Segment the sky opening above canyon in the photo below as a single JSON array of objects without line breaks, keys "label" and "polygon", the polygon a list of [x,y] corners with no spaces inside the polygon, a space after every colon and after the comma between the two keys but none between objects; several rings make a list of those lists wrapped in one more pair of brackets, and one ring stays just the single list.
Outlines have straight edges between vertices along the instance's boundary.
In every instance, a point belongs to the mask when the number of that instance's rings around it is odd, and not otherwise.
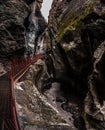
[{"label": "sky opening above canyon", "polygon": [[47,22],[48,20],[49,10],[51,9],[51,5],[53,0],[43,0],[42,9],[41,8],[42,13],[46,20]]}]

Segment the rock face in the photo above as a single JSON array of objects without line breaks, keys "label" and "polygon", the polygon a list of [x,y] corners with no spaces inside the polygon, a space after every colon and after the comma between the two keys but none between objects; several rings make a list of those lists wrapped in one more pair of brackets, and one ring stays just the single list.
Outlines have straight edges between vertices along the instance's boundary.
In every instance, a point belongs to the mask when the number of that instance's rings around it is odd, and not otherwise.
[{"label": "rock face", "polygon": [[104,75],[105,67],[105,1],[103,0],[53,0],[52,6],[50,11],[48,23],[46,28],[46,23],[40,11],[42,0],[1,0],[0,3],[0,55],[5,55],[10,54],[21,49],[25,47],[30,51],[30,48],[35,50],[37,53],[42,52],[46,54],[44,59],[39,61],[30,68],[26,75],[25,75],[20,79],[20,83],[16,83],[15,90],[18,116],[20,123],[21,128],[27,130],[48,130],[60,130],[58,129],[65,130],[105,130],[105,73]]},{"label": "rock face", "polygon": [[[52,105],[49,103],[47,98],[42,94],[40,92],[36,86],[36,85],[38,82],[41,83],[37,86],[41,86],[43,85],[41,81],[43,81],[43,79],[39,82],[38,76],[38,75],[42,77],[41,78],[46,77],[47,79],[48,75],[45,67],[45,65],[44,61],[40,60],[38,60],[35,64],[31,65],[29,70],[20,80],[15,86],[15,93],[17,109],[18,117],[20,125],[20,128],[26,130],[42,130],[40,129],[49,130],[60,130],[58,129],[65,130],[70,130],[68,129],[74,130],[73,125],[71,128],[64,118],[60,115],[58,110]],[[37,83],[36,82],[35,79],[37,80]]]},{"label": "rock face", "polygon": [[[95,63],[94,61],[94,66],[91,76],[89,78],[89,90],[85,100],[85,108],[86,116],[85,114],[87,126],[88,129],[94,128],[95,129],[104,130],[105,128],[105,98],[104,91],[105,93],[104,83],[105,85],[104,78],[104,66],[105,62],[104,64],[105,52],[105,42],[103,42],[96,50],[94,53]],[[96,122],[98,121],[98,123],[96,126]]]},{"label": "rock face", "polygon": [[[85,129],[89,130],[92,129],[97,130],[97,129],[101,130],[105,130],[105,113],[104,106],[105,108],[104,100],[105,102],[104,91],[104,54],[105,50],[104,46],[105,34],[105,5],[104,1],[100,0],[77,0],[79,1],[73,0],[54,0],[52,5],[52,9],[50,10],[49,21],[44,43],[45,41],[47,45],[48,54],[46,60],[47,67],[49,68],[48,71],[53,80],[61,84],[61,89],[66,97],[68,105],[72,102],[78,105],[79,103],[80,112],[82,109],[82,113],[78,117],[74,117],[74,125],[80,130]],[[79,119],[82,119],[79,117],[83,117],[86,127],[82,127],[85,124]]]},{"label": "rock face", "polygon": [[[36,8],[36,12],[32,12],[34,13],[34,15],[39,15],[37,16],[36,16],[39,20],[38,19],[39,25],[41,29],[39,29],[38,36],[44,30],[45,26],[45,21],[41,14],[40,10],[42,1],[36,1],[35,3],[34,0],[15,0],[7,0],[3,1],[1,0],[0,3],[0,39],[0,55],[5,56],[9,55],[15,52],[16,51],[20,50],[24,50],[26,42],[25,39],[26,32],[30,31],[28,29],[28,28],[31,22],[31,18],[29,18],[30,12],[34,11],[31,9],[35,8],[31,6],[34,6],[34,2],[35,4]],[[32,27],[34,28],[36,28],[31,25],[30,30],[32,33]],[[34,18],[33,19],[34,21]],[[35,34],[35,31],[34,32]]]},{"label": "rock face", "polygon": [[23,24],[25,19],[28,14],[29,10],[29,7],[21,0],[22,1],[14,0],[15,1],[10,0],[6,0],[4,1],[0,1],[0,54],[3,55],[9,54],[24,47],[25,41],[24,37],[25,31],[24,25]]}]

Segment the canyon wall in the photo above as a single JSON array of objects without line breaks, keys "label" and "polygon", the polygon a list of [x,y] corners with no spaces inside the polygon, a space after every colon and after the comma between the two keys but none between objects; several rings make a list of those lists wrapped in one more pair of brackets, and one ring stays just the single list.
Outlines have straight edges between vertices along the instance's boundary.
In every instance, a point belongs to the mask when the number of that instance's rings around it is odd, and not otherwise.
[{"label": "canyon wall", "polygon": [[[31,66],[29,70],[25,76],[20,79],[20,86],[16,85],[15,88],[16,100],[19,119],[21,127],[27,130],[37,129],[54,130],[58,129],[77,130],[105,130],[105,86],[105,73],[104,75],[105,67],[104,69],[105,61],[105,1],[103,0],[53,0],[52,6],[49,15],[49,19],[47,25],[40,11],[42,0],[31,1],[29,0],[0,0],[0,57],[6,57],[16,55],[21,55],[21,57],[24,53],[27,55],[31,54],[32,49],[35,48],[34,52],[39,53],[40,52],[45,54],[45,58],[41,61]],[[31,119],[29,115],[33,115],[33,120]],[[43,118],[39,119],[40,115]],[[39,107],[41,109],[38,111]],[[25,99],[27,96],[27,100]]]},{"label": "canyon wall", "polygon": [[[45,40],[48,49],[50,53],[46,62],[52,59],[53,67],[53,77],[55,81],[61,83],[61,91],[63,91],[66,98],[68,100],[68,104],[75,100],[75,101],[79,106],[86,128],[82,128],[83,122],[81,124],[81,118],[74,118],[74,124],[79,130],[84,129],[105,130],[105,112],[104,110],[105,106],[104,102],[105,98],[104,93],[105,90],[104,85],[104,56],[105,48],[104,50],[105,32],[105,2],[102,0],[75,0],[54,0],[52,5],[52,9],[50,10],[48,26],[47,31],[49,35],[46,37],[49,37]],[[49,70],[51,74],[51,65],[49,65]]]},{"label": "canyon wall", "polygon": [[[29,29],[29,25],[32,26],[32,21],[33,19],[33,22],[35,17],[39,18],[39,24],[40,28],[38,34],[42,32],[46,25],[45,21],[42,15],[41,14],[40,10],[42,2],[42,0],[36,1],[34,2],[34,0],[1,0],[0,3],[0,38],[1,36],[0,43],[0,54],[2,57],[6,57],[12,55],[14,54],[12,53],[16,53],[21,52],[22,54],[25,50],[26,44],[26,33],[28,32],[32,32],[32,29],[30,26],[31,29]],[[35,13],[34,6],[33,8],[34,3],[37,7]],[[33,14],[35,15],[33,18]],[[33,28],[35,28],[34,26]]]}]

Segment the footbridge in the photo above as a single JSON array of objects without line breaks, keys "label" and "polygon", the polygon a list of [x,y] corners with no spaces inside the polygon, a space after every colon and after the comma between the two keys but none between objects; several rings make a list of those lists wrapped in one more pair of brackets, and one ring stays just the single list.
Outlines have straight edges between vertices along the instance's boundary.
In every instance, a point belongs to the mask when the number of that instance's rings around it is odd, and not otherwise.
[{"label": "footbridge", "polygon": [[28,72],[29,67],[36,62],[37,62],[38,59],[41,59],[45,56],[42,54],[36,54],[38,55],[31,56],[25,57],[27,58],[22,57],[18,58],[20,57],[11,58],[13,59],[10,61],[11,66],[7,73],[6,73],[0,77],[0,130],[20,130],[19,124],[17,116],[15,101],[14,89],[14,85],[17,81],[20,78],[24,75],[27,70]]}]

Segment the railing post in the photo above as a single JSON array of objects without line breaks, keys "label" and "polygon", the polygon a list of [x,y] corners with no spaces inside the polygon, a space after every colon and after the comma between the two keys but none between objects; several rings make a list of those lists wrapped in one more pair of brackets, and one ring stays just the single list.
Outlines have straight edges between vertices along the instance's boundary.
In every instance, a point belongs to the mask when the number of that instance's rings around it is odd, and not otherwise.
[{"label": "railing post", "polygon": [[16,130],[20,130],[20,129],[17,117],[16,108],[14,96],[14,82],[15,82],[17,78],[19,78],[22,74],[23,73],[28,69],[31,64],[35,62],[39,59],[43,57],[44,56],[40,54],[38,55],[34,55],[32,59],[31,56],[24,58],[19,59],[15,59],[11,60],[11,69],[10,74],[11,86],[10,90],[11,88],[11,116],[14,122],[14,124],[16,128]]},{"label": "railing post", "polygon": [[13,119],[15,127],[16,127],[16,130],[19,130],[20,129],[19,126],[17,119],[16,109],[14,95],[14,77],[13,79],[14,75],[14,66],[13,61],[11,61],[11,65],[10,76],[11,84],[10,85],[11,89],[10,87],[11,91],[11,95],[10,93],[11,97],[9,98],[11,98],[10,102],[11,101],[10,107],[11,105],[11,118]]}]

